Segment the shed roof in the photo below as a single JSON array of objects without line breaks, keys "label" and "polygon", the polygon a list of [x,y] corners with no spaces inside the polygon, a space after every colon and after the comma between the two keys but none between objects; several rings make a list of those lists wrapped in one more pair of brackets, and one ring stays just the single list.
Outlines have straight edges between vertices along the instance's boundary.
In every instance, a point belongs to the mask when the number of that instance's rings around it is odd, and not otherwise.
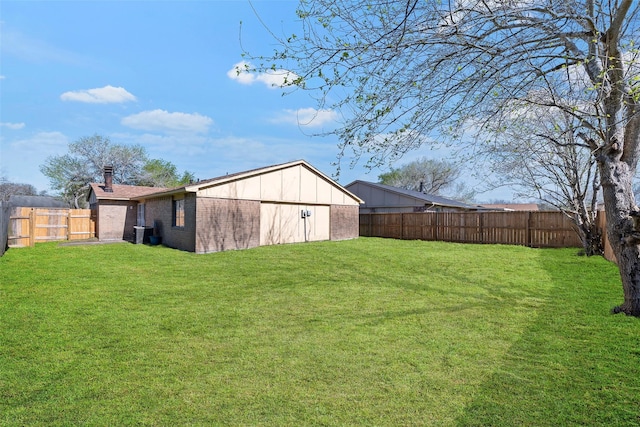
[{"label": "shed roof", "polygon": [[147,196],[159,197],[169,195],[190,192],[188,193],[196,192],[203,189],[227,183],[232,181],[236,181],[254,176],[295,166],[301,165],[307,168],[320,177],[331,184],[339,188],[360,203],[364,203],[358,196],[349,191],[334,180],[303,160],[297,160],[295,161],[263,167],[221,176],[214,178],[203,180],[180,187],[170,189],[166,189],[156,192],[138,195],[137,198],[143,198]]},{"label": "shed roof", "polygon": [[422,193],[417,191],[409,190],[391,186],[384,184],[358,180],[356,180],[346,186],[348,188],[356,184],[361,184],[384,191],[400,195],[411,198],[422,204],[432,204],[437,206],[452,207],[463,209],[475,210],[482,209],[482,207],[477,205],[473,205],[458,201],[435,195]]},{"label": "shed roof", "polygon": [[95,195],[98,200],[129,200],[158,192],[163,192],[168,189],[161,187],[155,187],[139,186],[115,184],[112,185],[113,192],[108,192],[104,191],[105,185],[101,183],[91,183],[90,186]]}]

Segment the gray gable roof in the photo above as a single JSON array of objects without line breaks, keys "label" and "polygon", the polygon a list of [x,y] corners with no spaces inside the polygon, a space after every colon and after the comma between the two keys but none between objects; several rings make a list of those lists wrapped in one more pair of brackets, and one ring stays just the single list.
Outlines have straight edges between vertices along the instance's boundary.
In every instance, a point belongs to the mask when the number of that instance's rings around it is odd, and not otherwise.
[{"label": "gray gable roof", "polygon": [[55,208],[68,208],[69,206],[64,202],[56,199],[50,196],[35,196],[15,195],[11,195],[9,199],[9,205],[15,207],[32,207]]},{"label": "gray gable roof", "polygon": [[409,190],[378,183],[356,180],[346,186],[347,190],[348,189],[358,183],[364,185],[384,191],[411,198],[422,204],[431,204],[436,206],[453,207],[461,209],[477,210],[483,208],[476,205],[472,205],[462,202],[434,195],[422,193],[417,191]]}]

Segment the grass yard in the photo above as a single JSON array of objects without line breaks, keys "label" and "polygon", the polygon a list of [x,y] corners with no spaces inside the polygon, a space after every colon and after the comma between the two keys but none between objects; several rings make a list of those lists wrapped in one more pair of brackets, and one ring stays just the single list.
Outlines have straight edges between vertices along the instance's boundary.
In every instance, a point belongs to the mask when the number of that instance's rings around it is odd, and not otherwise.
[{"label": "grass yard", "polygon": [[536,426],[583,425],[637,426],[640,422],[640,319],[608,314],[610,309],[621,302],[622,292],[616,267],[603,259],[576,256],[577,250],[543,250],[509,246],[474,245],[364,238],[351,241],[284,245],[199,256],[162,247],[124,244],[64,247],[48,242],[30,248],[9,250],[0,260],[0,425],[333,425]]}]

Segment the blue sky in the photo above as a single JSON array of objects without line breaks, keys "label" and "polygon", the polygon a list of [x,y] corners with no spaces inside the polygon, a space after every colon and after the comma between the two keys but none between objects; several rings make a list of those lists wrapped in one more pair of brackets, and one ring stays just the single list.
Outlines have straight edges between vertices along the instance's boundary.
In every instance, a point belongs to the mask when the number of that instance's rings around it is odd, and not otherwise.
[{"label": "blue sky", "polygon": [[[283,90],[276,86],[282,75],[237,75],[233,69],[243,61],[242,48],[254,54],[270,54],[277,46],[262,22],[279,35],[300,32],[295,12],[297,1],[253,0],[253,6],[246,0],[226,1],[31,1],[3,0],[0,4],[0,174],[11,181],[33,184],[38,190],[50,190],[48,181],[38,169],[48,156],[66,154],[68,143],[96,134],[110,138],[115,144],[143,144],[151,157],[171,161],[180,171],[189,170],[202,179],[303,158],[328,175],[334,175],[338,140],[334,137],[314,137],[310,136],[334,124],[335,112],[315,110],[314,99],[302,90],[282,97]],[[345,185],[356,179],[375,181],[382,170],[367,171],[363,162],[351,169],[346,158],[338,181]],[[425,148],[405,157],[400,163],[422,156],[435,157],[437,153]],[[504,193],[478,195],[479,199],[511,197]]]}]

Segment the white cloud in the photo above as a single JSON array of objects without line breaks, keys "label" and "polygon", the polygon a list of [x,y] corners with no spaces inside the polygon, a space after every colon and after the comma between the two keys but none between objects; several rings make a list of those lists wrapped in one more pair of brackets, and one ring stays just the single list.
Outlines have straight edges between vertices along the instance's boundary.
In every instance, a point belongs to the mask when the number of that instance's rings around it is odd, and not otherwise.
[{"label": "white cloud", "polygon": [[136,100],[136,97],[121,87],[115,87],[108,85],[106,87],[84,90],[64,92],[60,97],[64,101],[72,101],[88,103],[97,103],[101,104],[114,103],[122,103]]},{"label": "white cloud", "polygon": [[273,119],[272,122],[277,123],[287,123],[302,126],[315,127],[319,127],[329,123],[335,122],[339,115],[333,110],[327,110],[323,109],[319,110],[312,108],[303,108],[295,110],[286,109],[278,116]]},{"label": "white cloud", "polygon": [[250,72],[251,64],[244,61],[240,61],[242,62],[237,63],[227,72],[227,76],[233,80],[235,80],[242,84],[249,85],[256,81],[256,76]]},{"label": "white cloud", "polygon": [[4,122],[0,122],[0,127],[4,127],[9,129],[12,130],[17,130],[22,129],[25,127],[25,123],[16,123]]},{"label": "white cloud", "polygon": [[244,85],[252,85],[253,83],[260,82],[264,84],[271,89],[284,87],[292,85],[292,82],[298,78],[298,75],[290,71],[282,69],[271,70],[261,73],[253,72],[254,67],[250,62],[242,61],[237,63],[227,72],[227,76],[233,80],[235,80]]},{"label": "white cloud", "polygon": [[198,133],[206,133],[213,122],[212,118],[195,113],[191,114],[187,113],[175,112],[171,113],[164,110],[158,110],[146,111],[125,117],[121,122],[124,126],[142,130],[151,131],[177,132]]}]

